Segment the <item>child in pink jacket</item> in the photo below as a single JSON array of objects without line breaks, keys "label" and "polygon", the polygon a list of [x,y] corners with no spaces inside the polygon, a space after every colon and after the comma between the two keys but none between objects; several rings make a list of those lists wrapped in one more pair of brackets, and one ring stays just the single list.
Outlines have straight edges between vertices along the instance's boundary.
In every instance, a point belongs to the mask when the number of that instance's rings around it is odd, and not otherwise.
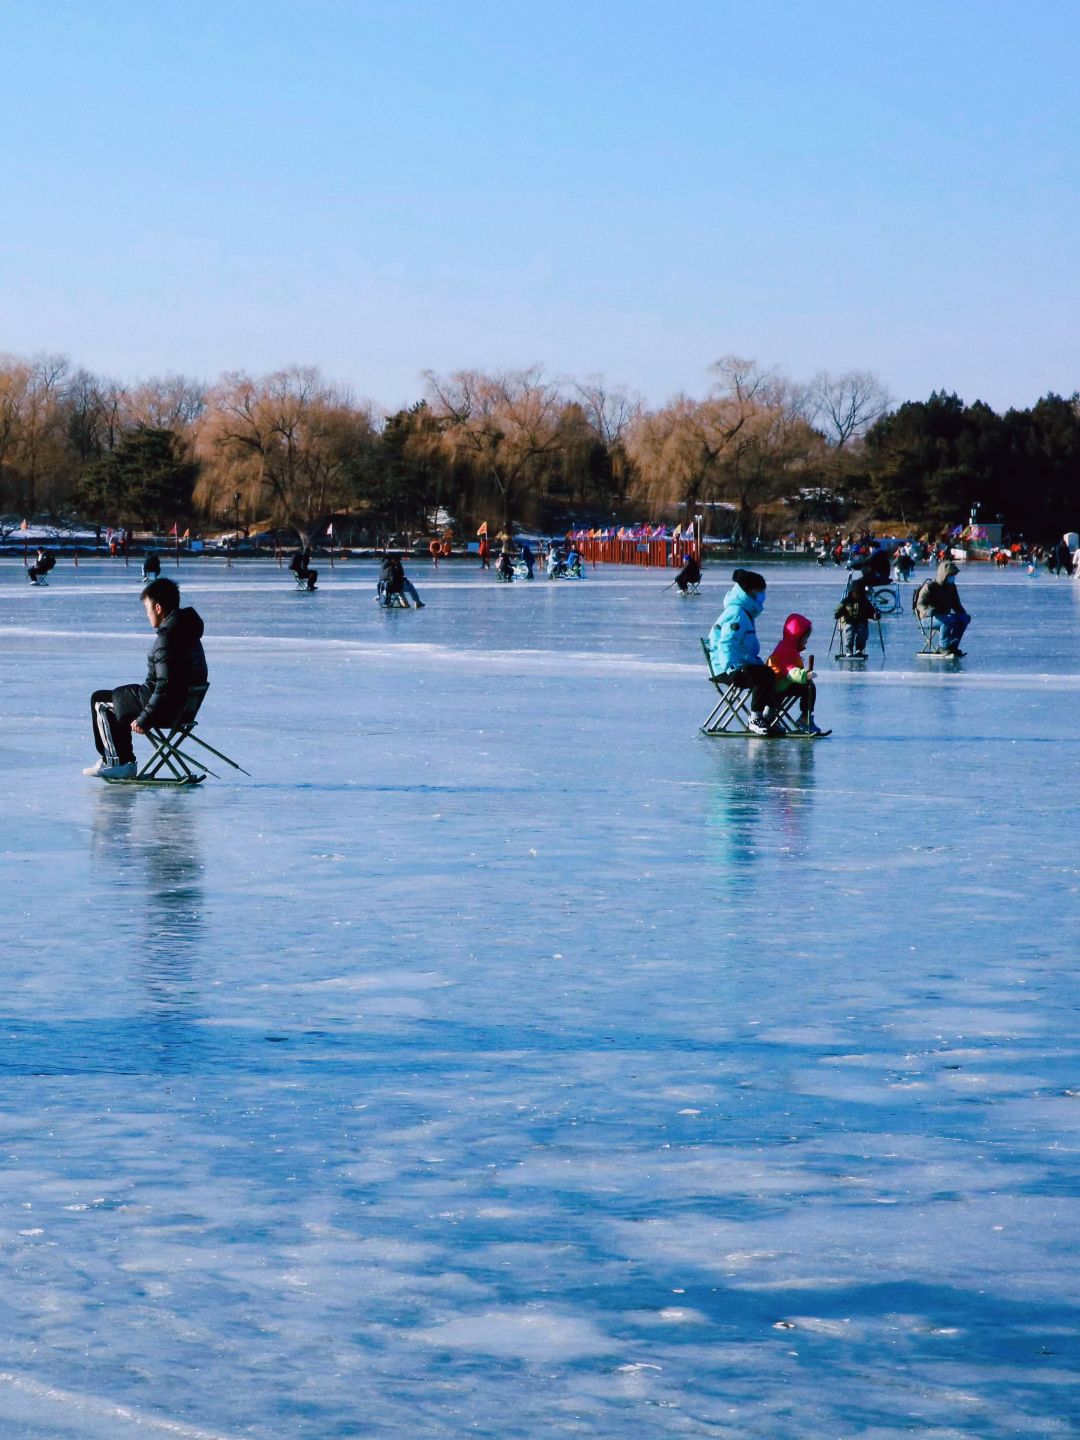
[{"label": "child in pink jacket", "polygon": [[793,612],[784,622],[782,639],[770,655],[767,663],[774,676],[774,689],[778,698],[794,689],[799,693],[800,719],[796,727],[801,733],[812,735],[825,734],[814,722],[814,709],[816,690],[813,680],[812,660],[808,666],[802,653],[812,632],[812,622],[804,616]]}]

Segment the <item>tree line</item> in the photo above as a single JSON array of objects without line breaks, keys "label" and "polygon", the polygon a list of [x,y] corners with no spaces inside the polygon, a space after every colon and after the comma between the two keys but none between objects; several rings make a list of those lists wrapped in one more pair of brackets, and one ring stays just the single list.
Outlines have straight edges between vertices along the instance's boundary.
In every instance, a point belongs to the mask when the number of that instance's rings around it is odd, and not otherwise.
[{"label": "tree line", "polygon": [[877,376],[859,370],[798,383],[772,369],[729,355],[711,368],[703,397],[680,395],[661,407],[648,408],[634,392],[594,377],[581,381],[552,379],[539,367],[490,372],[425,373],[423,393],[412,406],[389,414],[325,379],[316,369],[293,367],[260,378],[231,372],[211,386],[177,375],[126,385],[75,368],[64,356],[0,357],[0,515],[155,528],[282,526],[311,538],[328,515],[348,515],[357,534],[425,533],[442,510],[467,534],[485,519],[545,528],[707,514],[706,529],[747,540],[800,526],[887,520],[914,531],[937,531],[979,507],[981,519],[998,518],[1014,533],[1048,536],[1077,525],[1073,496],[1080,469],[1080,398],[1048,395],[1029,408],[999,415],[981,401],[967,406],[955,393],[894,405]]}]

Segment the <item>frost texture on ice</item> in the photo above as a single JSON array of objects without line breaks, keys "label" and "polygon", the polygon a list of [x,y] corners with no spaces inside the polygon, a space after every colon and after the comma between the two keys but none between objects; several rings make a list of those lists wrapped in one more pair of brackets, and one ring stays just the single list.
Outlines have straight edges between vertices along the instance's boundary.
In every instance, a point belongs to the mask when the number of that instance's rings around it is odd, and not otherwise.
[{"label": "frost texture on ice", "polygon": [[1080,872],[1072,806],[1080,767],[1080,585],[1011,573],[960,576],[973,621],[966,661],[927,674],[910,614],[885,621],[886,656],[837,674],[825,657],[842,575],[810,566],[771,566],[762,638],[771,644],[790,609],[814,618],[825,743],[709,741],[696,732],[712,704],[698,650],[726,587],[710,570],[700,599],[677,600],[656,572],[601,571],[582,585],[495,585],[472,570],[415,568],[426,610],[383,614],[371,604],[372,566],[341,565],[308,597],[272,565],[182,567],[185,598],[204,614],[212,681],[202,731],[253,772],[187,794],[113,789],[88,779],[90,691],[141,677],[148,640],[133,566],[62,562],[45,591],[0,561],[0,709],[6,777],[0,802],[6,936],[0,1030],[0,1437],[69,1440],[130,1435],[372,1437],[931,1435],[990,1440],[1075,1434],[1080,1111],[1074,924]]}]

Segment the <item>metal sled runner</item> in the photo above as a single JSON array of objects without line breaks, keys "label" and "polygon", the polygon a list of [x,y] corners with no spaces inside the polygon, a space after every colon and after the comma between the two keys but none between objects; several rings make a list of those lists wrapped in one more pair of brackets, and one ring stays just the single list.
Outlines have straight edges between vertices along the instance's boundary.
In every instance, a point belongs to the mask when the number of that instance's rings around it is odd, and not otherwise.
[{"label": "metal sled runner", "polygon": [[169,787],[195,786],[205,780],[207,774],[218,775],[204,762],[180,748],[185,745],[197,745],[228,765],[250,776],[250,772],[194,734],[197,714],[209,687],[203,685],[192,687],[182,712],[169,730],[149,728],[145,733],[154,746],[152,754],[135,776],[128,780],[106,779],[106,784]]},{"label": "metal sled runner", "polygon": [[930,658],[948,660],[955,660],[963,657],[954,651],[944,647],[942,643],[942,629],[937,616],[923,617],[916,612],[916,618],[923,640],[923,646],[916,654],[916,658]]},{"label": "metal sled runner", "polygon": [[385,610],[392,609],[410,609],[411,607],[403,591],[397,590],[387,592],[381,581],[377,593],[373,598],[376,604]]}]

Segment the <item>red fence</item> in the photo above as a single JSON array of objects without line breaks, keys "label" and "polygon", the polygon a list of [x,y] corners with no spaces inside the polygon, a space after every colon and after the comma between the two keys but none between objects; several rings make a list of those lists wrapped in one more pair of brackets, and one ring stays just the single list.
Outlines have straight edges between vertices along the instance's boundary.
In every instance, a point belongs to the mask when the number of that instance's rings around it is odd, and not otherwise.
[{"label": "red fence", "polygon": [[693,555],[700,560],[700,542],[689,537],[674,539],[670,537],[637,537],[571,532],[566,535],[566,545],[577,550],[587,562],[662,567],[680,567],[688,556]]}]

